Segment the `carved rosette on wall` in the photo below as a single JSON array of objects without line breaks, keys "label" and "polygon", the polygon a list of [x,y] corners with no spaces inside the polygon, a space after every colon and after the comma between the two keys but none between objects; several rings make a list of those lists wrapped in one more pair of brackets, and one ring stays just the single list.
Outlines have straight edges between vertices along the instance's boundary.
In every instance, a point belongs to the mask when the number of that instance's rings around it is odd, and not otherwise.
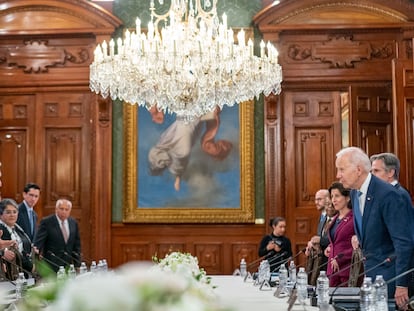
[{"label": "carved rosette on wall", "polygon": [[329,63],[331,68],[354,68],[354,63],[370,60],[376,58],[383,59],[392,58],[394,54],[394,51],[392,42],[383,42],[382,45],[374,45],[373,43],[361,41],[353,41],[352,36],[335,36],[328,39],[328,41],[322,43],[316,43],[306,47],[296,43],[288,46],[286,54],[290,60],[297,61],[306,61],[310,60],[315,61],[319,61],[323,63]]},{"label": "carved rosette on wall", "polygon": [[88,49],[82,48],[75,52],[60,48],[48,46],[48,40],[29,40],[23,42],[22,46],[17,46],[10,48],[5,48],[0,51],[0,64],[10,67],[22,68],[24,73],[47,73],[49,67],[54,67],[58,65],[66,65],[66,63],[83,64],[89,62],[90,58]]}]

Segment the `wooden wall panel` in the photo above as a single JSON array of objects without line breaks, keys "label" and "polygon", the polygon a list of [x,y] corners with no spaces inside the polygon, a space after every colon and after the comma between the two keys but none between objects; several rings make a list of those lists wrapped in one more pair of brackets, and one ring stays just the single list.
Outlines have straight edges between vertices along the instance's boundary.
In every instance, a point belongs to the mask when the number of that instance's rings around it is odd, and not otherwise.
[{"label": "wooden wall panel", "polygon": [[18,202],[20,202],[22,198],[22,193],[23,187],[26,181],[25,177],[27,172],[25,164],[27,159],[26,155],[27,141],[27,130],[14,130],[2,129],[0,132],[0,161],[2,164],[2,174],[8,177],[7,182],[3,184],[1,191],[1,196],[5,198],[11,198]]},{"label": "wooden wall panel", "polygon": [[[118,266],[130,260],[137,260],[148,261],[155,255],[162,259],[168,252],[175,251],[189,252],[197,257],[200,265],[210,274],[232,274],[239,264],[242,257],[249,264],[258,258],[258,245],[264,233],[262,225],[245,225],[197,224],[193,225],[179,224],[175,225],[151,224],[130,225],[112,224],[112,247],[111,254],[113,266]],[[250,269],[257,268],[254,264]]]},{"label": "wooden wall panel", "polygon": [[80,206],[80,193],[81,187],[80,183],[81,175],[80,177],[81,149],[82,145],[81,140],[81,130],[65,129],[47,129],[45,134],[46,138],[46,151],[45,156],[48,160],[46,170],[47,174],[46,181],[46,192],[48,196],[45,200],[45,206],[53,206],[56,201],[60,198],[65,197],[70,200],[76,206]]},{"label": "wooden wall panel", "polygon": [[34,126],[35,118],[35,95],[26,93],[18,95],[6,95],[0,96],[0,155],[0,160],[2,164],[3,186],[1,190],[2,196],[12,198],[19,202],[22,200],[22,193],[24,185],[29,181],[36,181],[36,173],[29,168],[34,168],[34,146],[35,132],[30,130]]},{"label": "wooden wall panel", "polygon": [[[287,235],[291,239],[293,252],[298,253],[306,244],[310,236],[315,234],[319,217],[315,207],[314,200],[316,191],[322,188],[327,188],[336,177],[334,165],[335,153],[341,148],[340,131],[340,92],[284,92],[284,109],[286,156],[285,174],[286,178],[286,200],[285,205],[288,222]],[[300,257],[298,261],[303,261],[304,257]]]},{"label": "wooden wall panel", "polygon": [[413,60],[395,60],[393,64],[393,77],[394,81],[393,86],[393,105],[394,113],[393,117],[395,130],[394,134],[395,150],[400,159],[401,164],[400,179],[400,183],[410,191],[413,202],[414,202],[414,79]]},{"label": "wooden wall panel", "polygon": [[38,165],[45,173],[39,176],[38,181],[42,185],[43,201],[42,209],[39,214],[45,216],[54,213],[56,200],[60,198],[66,198],[72,201],[73,205],[71,215],[78,220],[81,233],[82,247],[85,256],[89,257],[91,253],[91,211],[88,207],[91,203],[90,195],[84,195],[90,192],[90,182],[91,160],[90,147],[91,131],[89,119],[91,115],[89,105],[92,95],[88,93],[62,91],[58,93],[38,93],[37,98],[37,113],[39,122],[36,127],[38,148],[37,152],[41,159],[47,159],[47,161],[40,161]]}]

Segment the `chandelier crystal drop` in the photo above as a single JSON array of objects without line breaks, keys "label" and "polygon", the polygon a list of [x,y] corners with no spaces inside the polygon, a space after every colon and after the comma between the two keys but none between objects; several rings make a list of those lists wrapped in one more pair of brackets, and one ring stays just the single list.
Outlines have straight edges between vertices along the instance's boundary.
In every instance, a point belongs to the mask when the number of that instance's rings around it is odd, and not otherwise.
[{"label": "chandelier crystal drop", "polygon": [[[227,26],[227,17],[223,13],[222,22],[218,19],[216,11],[217,0],[171,0],[168,12],[162,15],[155,12],[154,0],[150,2],[151,19],[146,34],[141,31],[141,21],[137,18],[135,31],[126,30],[123,39],[118,38],[116,42],[112,39],[97,46],[94,53],[94,60],[90,67],[90,89],[106,98],[110,96],[113,100],[117,99],[133,104],[144,106],[149,109],[155,105],[160,112],[173,113],[189,122],[214,110],[217,105],[221,108],[225,105],[232,106],[237,103],[257,98],[263,93],[267,97],[270,93],[279,94],[281,90],[282,72],[281,67],[278,63],[278,52],[272,44],[260,42],[260,56],[255,56],[252,38],[246,42],[245,32],[242,28],[237,34],[237,44],[233,30]],[[164,5],[164,0],[159,0],[160,5]]]}]

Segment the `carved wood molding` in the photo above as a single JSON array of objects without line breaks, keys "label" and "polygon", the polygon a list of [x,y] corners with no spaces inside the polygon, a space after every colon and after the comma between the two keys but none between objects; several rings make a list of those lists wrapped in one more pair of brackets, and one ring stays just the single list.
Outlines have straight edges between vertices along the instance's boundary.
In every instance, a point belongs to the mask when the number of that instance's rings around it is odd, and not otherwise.
[{"label": "carved wood molding", "polygon": [[49,46],[47,40],[28,40],[23,42],[23,45],[12,47],[14,48],[3,48],[0,54],[0,64],[7,66],[22,68],[24,73],[43,73],[48,72],[48,67],[54,67],[58,65],[64,65],[68,62],[76,64],[83,64],[88,65],[90,61],[90,56],[87,48],[81,48],[76,51],[69,51],[65,49]]},{"label": "carved wood molding", "polygon": [[286,54],[289,59],[294,61],[317,60],[324,63],[330,63],[330,68],[354,68],[354,63],[378,58],[383,59],[392,58],[394,54],[394,47],[392,41],[384,42],[381,44],[363,41],[354,41],[351,36],[333,36],[323,43],[317,42],[308,46],[304,46],[299,43],[292,43],[288,45]]}]

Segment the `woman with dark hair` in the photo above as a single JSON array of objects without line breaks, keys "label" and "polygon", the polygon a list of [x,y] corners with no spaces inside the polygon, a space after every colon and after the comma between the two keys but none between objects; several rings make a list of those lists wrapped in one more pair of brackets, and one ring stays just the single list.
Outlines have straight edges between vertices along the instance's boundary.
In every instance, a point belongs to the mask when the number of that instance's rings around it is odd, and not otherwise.
[{"label": "woman with dark hair", "polygon": [[338,213],[332,220],[328,232],[328,236],[330,243],[326,249],[325,254],[328,258],[327,274],[329,278],[331,287],[342,286],[347,286],[347,282],[349,279],[350,268],[352,257],[353,247],[352,249],[351,238],[355,233],[354,228],[352,208],[350,198],[350,189],[345,188],[342,183],[334,182],[329,188],[332,203],[335,209]]},{"label": "woman with dark hair", "polygon": [[15,241],[15,245],[4,249],[1,259],[2,263],[2,269],[5,269],[4,274],[10,280],[15,280],[19,272],[24,272],[26,277],[29,277],[28,272],[31,273],[33,269],[33,264],[31,260],[31,240],[23,230],[16,222],[18,217],[18,205],[13,199],[4,199],[0,201],[0,229],[3,233],[1,240],[11,240]]},{"label": "woman with dark hair", "polygon": [[280,267],[280,263],[286,260],[292,256],[291,241],[285,236],[286,226],[286,220],[282,217],[277,217],[270,220],[269,225],[272,229],[272,233],[263,237],[260,243],[258,253],[260,257],[264,256],[269,261],[270,267],[272,272],[278,271]]}]

